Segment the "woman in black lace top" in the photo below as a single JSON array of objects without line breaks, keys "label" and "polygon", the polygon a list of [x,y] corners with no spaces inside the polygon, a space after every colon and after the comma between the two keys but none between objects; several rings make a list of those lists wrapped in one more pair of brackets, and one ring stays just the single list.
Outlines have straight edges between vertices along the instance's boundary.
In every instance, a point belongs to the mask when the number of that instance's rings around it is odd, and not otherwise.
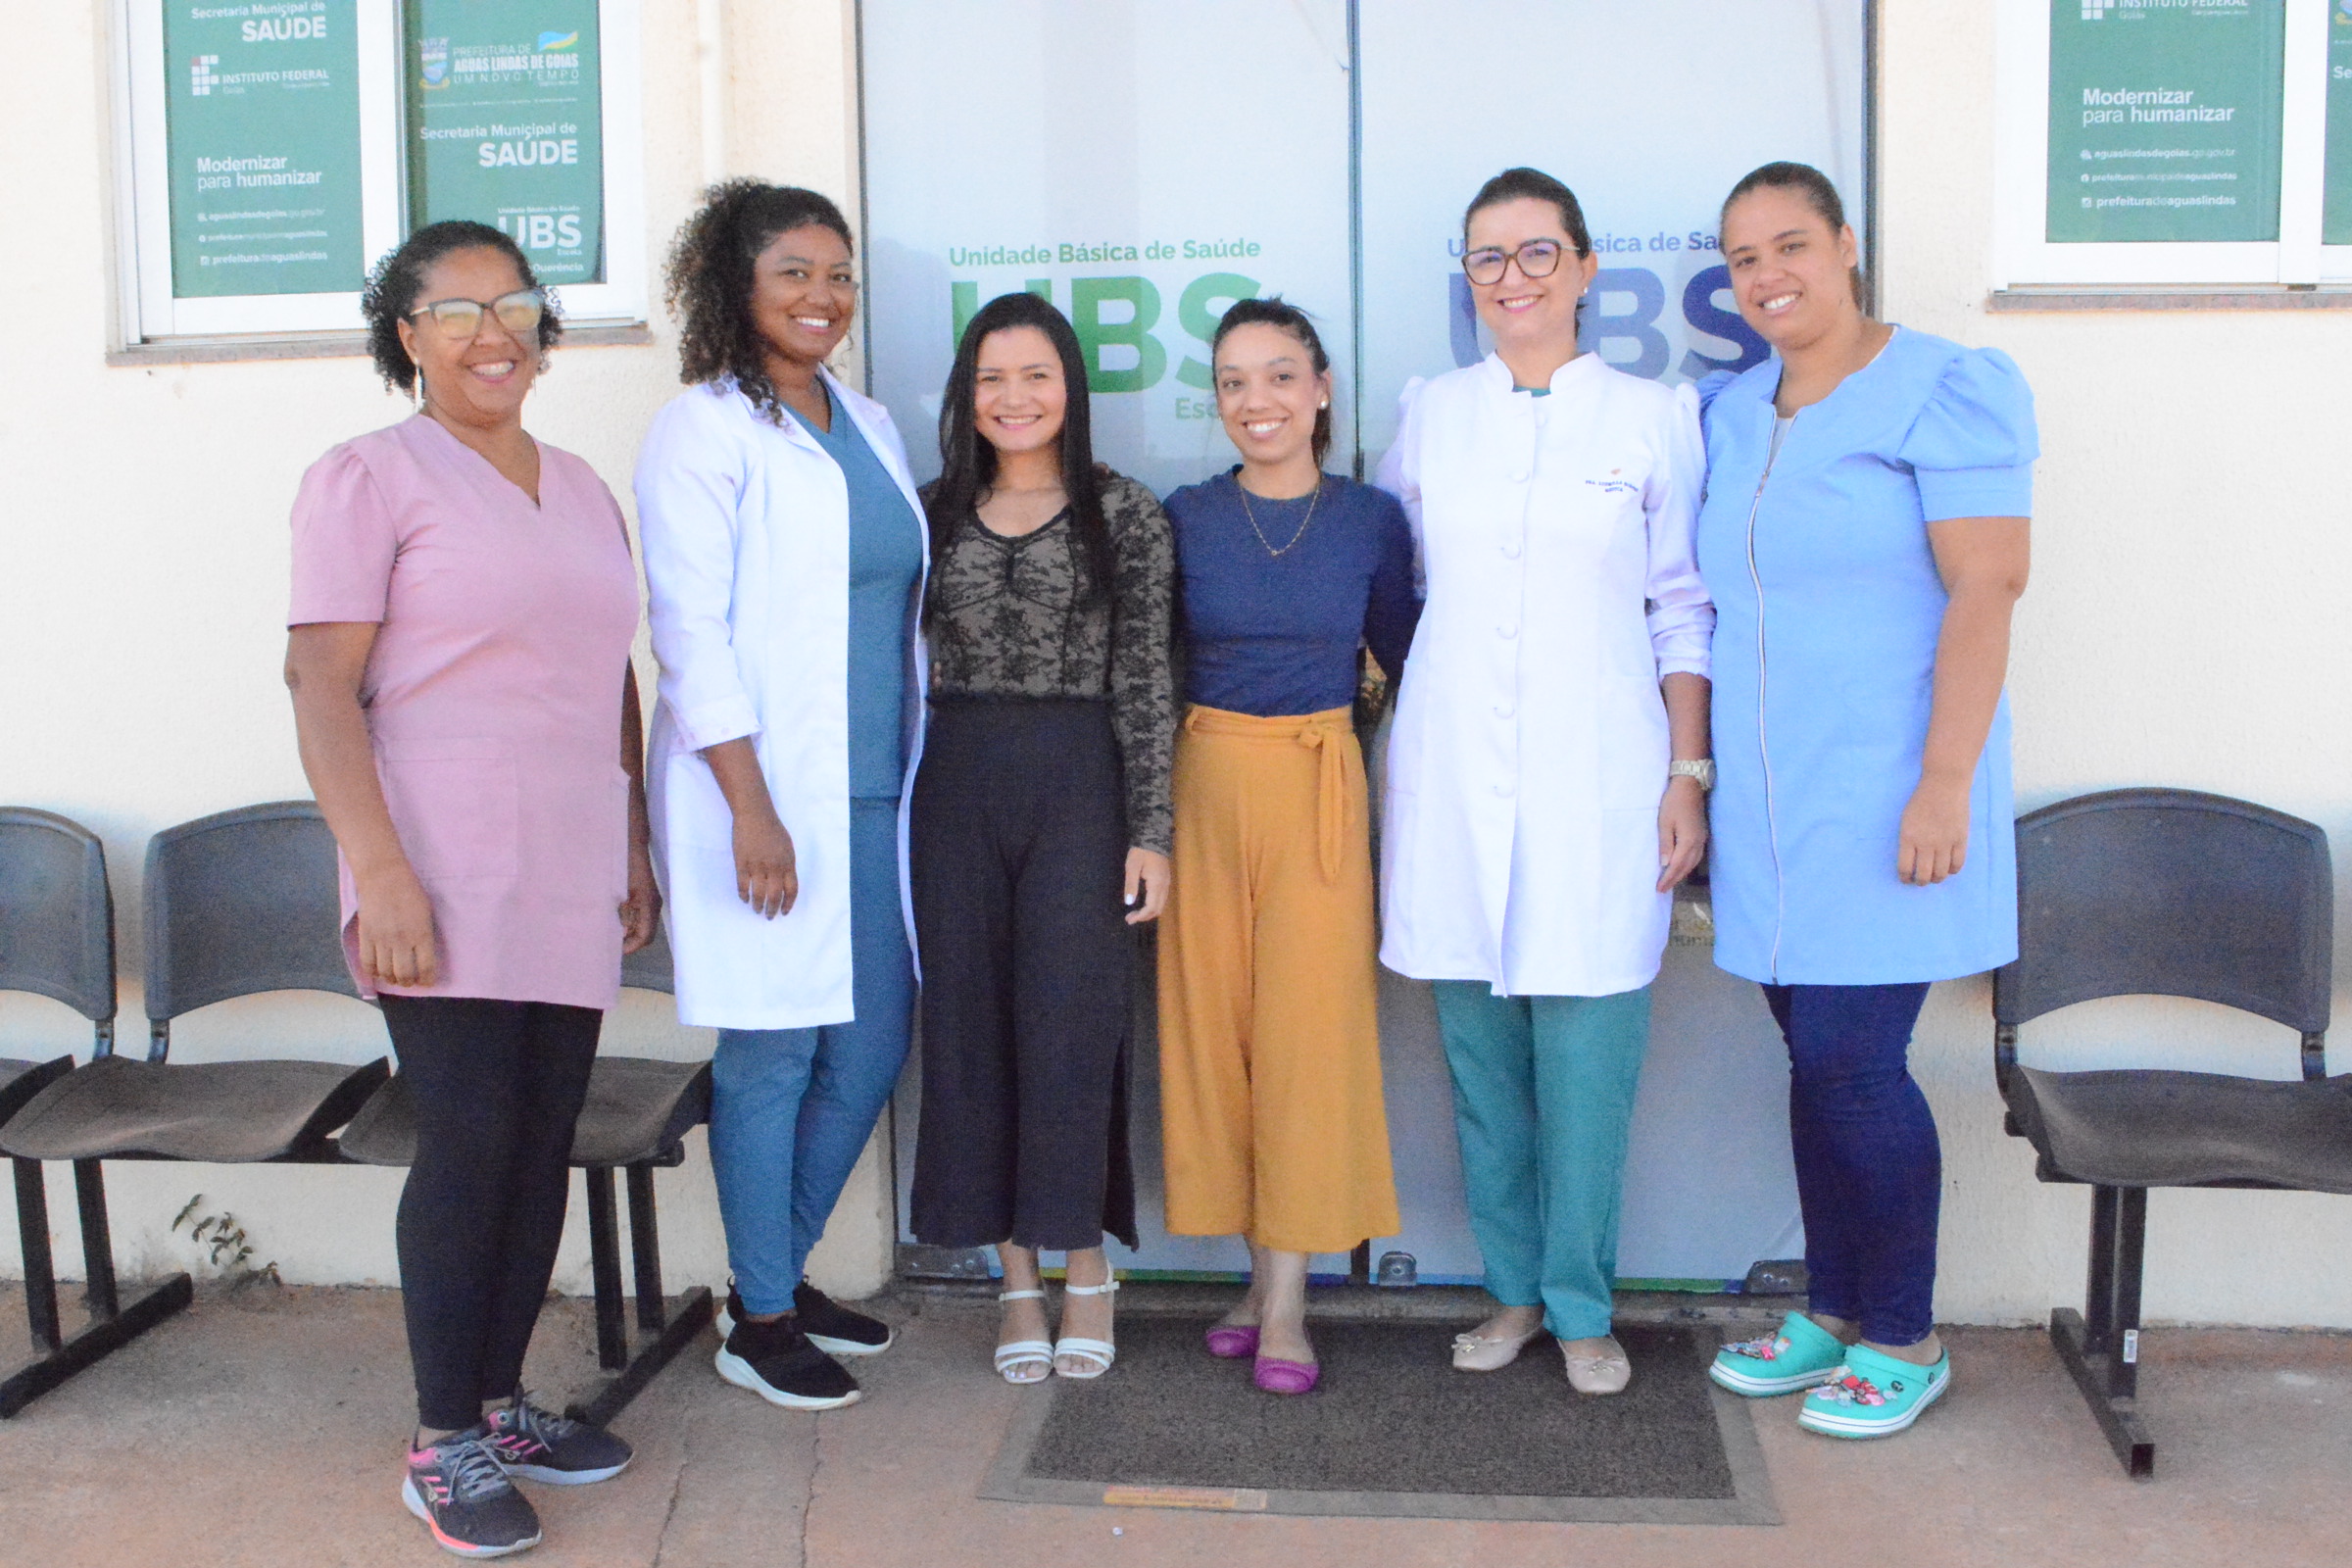
[{"label": "woman in black lace top", "polygon": [[[934,561],[927,613],[933,711],[911,808],[912,894],[922,972],[922,1103],[911,1212],[917,1238],[944,1247],[999,1246],[1005,1290],[997,1370],[1013,1383],[1099,1376],[1111,1366],[1111,1277],[1102,1235],[1136,1243],[1125,1089],[1135,925],[1157,918],[1168,893],[1174,709],[1170,627],[1175,566],[1169,522],[1147,489],[1093,464],[1084,365],[1073,329],[1049,302],[1016,293],[990,302],[966,327],[943,401],[941,477],[925,491]],[[1048,1343],[1038,1253],[1068,1253],[1062,1337]]]}]

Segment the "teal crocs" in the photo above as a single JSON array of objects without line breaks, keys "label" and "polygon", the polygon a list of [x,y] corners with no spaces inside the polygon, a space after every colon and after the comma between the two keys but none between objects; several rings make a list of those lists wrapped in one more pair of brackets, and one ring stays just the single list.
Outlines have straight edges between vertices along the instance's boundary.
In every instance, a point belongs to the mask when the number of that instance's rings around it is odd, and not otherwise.
[{"label": "teal crocs", "polygon": [[1746,1396],[1771,1396],[1814,1388],[1830,1380],[1845,1359],[1846,1346],[1799,1311],[1788,1314],[1776,1335],[1724,1346],[1716,1354],[1708,1374],[1716,1384]]},{"label": "teal crocs", "polygon": [[1932,1365],[1923,1366],[1890,1357],[1858,1345],[1845,1349],[1845,1361],[1825,1385],[1806,1396],[1798,1416],[1799,1426],[1833,1437],[1860,1440],[1888,1436],[1908,1428],[1945,1391],[1951,1377],[1948,1351]]}]

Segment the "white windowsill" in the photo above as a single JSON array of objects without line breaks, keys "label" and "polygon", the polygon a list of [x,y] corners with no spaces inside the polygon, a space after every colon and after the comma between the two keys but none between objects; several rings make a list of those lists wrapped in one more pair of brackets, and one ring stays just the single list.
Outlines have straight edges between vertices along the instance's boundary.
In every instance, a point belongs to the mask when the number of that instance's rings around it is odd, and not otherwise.
[{"label": "white windowsill", "polygon": [[[325,358],[366,358],[368,352],[367,334],[360,332],[334,332],[166,339],[110,350],[104,360],[110,368]],[[646,345],[656,340],[649,326],[643,323],[566,324],[558,348]]]},{"label": "white windowsill", "polygon": [[2352,286],[2292,287],[2283,285],[2058,285],[2019,286],[1989,292],[1985,308],[1994,313],[2209,311],[2352,310]]}]

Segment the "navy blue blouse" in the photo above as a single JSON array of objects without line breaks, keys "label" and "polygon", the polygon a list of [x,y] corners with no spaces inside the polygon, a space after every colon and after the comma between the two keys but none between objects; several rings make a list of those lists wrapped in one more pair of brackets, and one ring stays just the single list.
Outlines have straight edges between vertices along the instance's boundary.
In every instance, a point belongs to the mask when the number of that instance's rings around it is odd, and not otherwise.
[{"label": "navy blue blouse", "polygon": [[1326,473],[1319,499],[1268,500],[1241,493],[1237,469],[1172,493],[1163,504],[1174,533],[1181,591],[1181,618],[1188,657],[1186,701],[1253,716],[1301,715],[1350,706],[1357,688],[1357,650],[1366,643],[1393,682],[1401,670],[1420,612],[1409,525],[1400,504],[1385,491]]}]

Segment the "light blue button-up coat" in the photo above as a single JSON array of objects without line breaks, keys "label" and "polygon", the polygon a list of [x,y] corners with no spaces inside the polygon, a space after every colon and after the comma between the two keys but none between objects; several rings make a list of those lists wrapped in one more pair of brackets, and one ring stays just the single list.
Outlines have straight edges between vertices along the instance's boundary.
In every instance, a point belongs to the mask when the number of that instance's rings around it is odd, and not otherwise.
[{"label": "light blue button-up coat", "polygon": [[1776,457],[1772,453],[1778,356],[1715,386],[1704,416],[1709,481],[1696,535],[1700,569],[1717,608],[1712,721],[1719,776],[1712,804],[1712,887],[1718,965],[1754,981],[1784,984],[1895,984],[1946,979],[1995,968],[2018,954],[2009,710],[2004,695],[1972,784],[1970,836],[1964,869],[1936,887],[1908,887],[1895,874],[1899,819],[1920,776],[1945,596],[1926,524],[1954,517],[2029,515],[2036,436],[2031,390],[2007,356],[1898,328],[1875,362],[1795,416]]}]

